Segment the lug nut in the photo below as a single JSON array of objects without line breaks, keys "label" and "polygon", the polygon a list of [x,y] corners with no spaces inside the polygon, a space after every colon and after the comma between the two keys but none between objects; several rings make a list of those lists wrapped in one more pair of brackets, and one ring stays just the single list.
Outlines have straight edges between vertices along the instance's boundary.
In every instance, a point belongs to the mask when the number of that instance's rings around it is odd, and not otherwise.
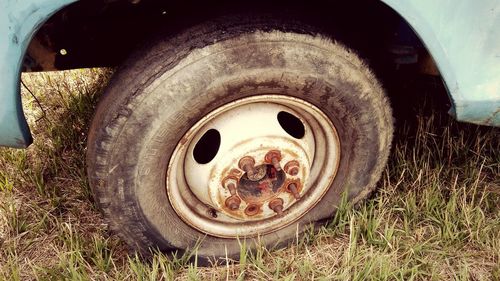
[{"label": "lug nut", "polygon": [[260,206],[256,204],[249,204],[245,209],[245,214],[248,216],[253,216],[259,213],[260,211]]},{"label": "lug nut", "polygon": [[281,167],[279,161],[276,157],[273,157],[272,160],[272,164],[277,171],[280,171],[281,169]]},{"label": "lug nut", "polygon": [[297,185],[294,183],[290,183],[287,187],[287,191],[289,191],[293,195],[296,200],[300,199],[300,195],[298,191]]},{"label": "lug nut", "polygon": [[265,156],[265,162],[270,163],[272,164],[277,171],[280,171],[281,169],[280,162],[282,157],[281,156],[281,152],[278,150],[270,150]]},{"label": "lug nut", "polygon": [[254,169],[255,162],[254,158],[250,156],[246,156],[242,158],[241,158],[238,164],[239,168],[246,172],[249,178],[253,177],[253,176],[255,173],[255,167]]},{"label": "lug nut", "polygon": [[236,185],[233,183],[229,183],[227,186],[227,187],[229,191],[232,196],[236,195]]},{"label": "lug nut", "polygon": [[283,199],[279,198],[275,198],[269,202],[269,208],[276,212],[278,216],[281,216],[283,213],[283,203],[284,203]]},{"label": "lug nut", "polygon": [[292,176],[296,176],[299,172],[299,168],[300,166],[298,161],[293,160],[286,163],[286,164],[284,168],[285,172]]},{"label": "lug nut", "polygon": [[234,195],[236,192],[236,188],[238,183],[238,179],[237,178],[232,176],[228,176],[222,180],[222,185],[223,187],[228,189],[231,193],[231,195]]},{"label": "lug nut", "polygon": [[239,209],[241,203],[241,199],[237,196],[235,195],[231,195],[233,196],[228,197],[225,202],[226,208],[227,206],[230,210],[234,211]]}]

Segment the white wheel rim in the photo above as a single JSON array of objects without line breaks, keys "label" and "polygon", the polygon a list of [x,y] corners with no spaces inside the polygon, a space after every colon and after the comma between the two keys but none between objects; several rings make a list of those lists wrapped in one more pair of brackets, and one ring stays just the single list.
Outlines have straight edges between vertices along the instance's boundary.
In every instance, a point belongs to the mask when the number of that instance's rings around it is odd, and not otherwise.
[{"label": "white wheel rim", "polygon": [[[205,116],[188,130],[176,147],[171,157],[167,172],[167,192],[170,203],[176,212],[183,221],[202,232],[213,236],[230,238],[252,236],[272,232],[294,223],[318,203],[330,187],[336,174],[340,160],[340,142],[334,126],[327,116],[315,106],[301,99],[282,95],[260,95],[237,100],[220,107]],[[216,129],[220,136],[220,144],[215,157],[205,164],[199,164],[193,155],[194,148],[206,132]],[[297,138],[288,133],[276,118],[281,111],[291,114],[300,120],[304,129],[303,137]],[[260,180],[251,181],[248,174],[237,163],[245,156],[252,157],[262,173],[251,178],[257,179],[264,175]],[[269,151],[279,151],[280,157],[278,170],[265,158]],[[240,204],[236,210],[236,205],[228,205],[228,199],[232,194]],[[290,183],[294,183],[298,190],[294,193],[290,192]],[[298,168],[284,170],[298,163]],[[281,209],[276,207],[276,202],[281,202]],[[232,183],[236,189],[227,187]]]}]

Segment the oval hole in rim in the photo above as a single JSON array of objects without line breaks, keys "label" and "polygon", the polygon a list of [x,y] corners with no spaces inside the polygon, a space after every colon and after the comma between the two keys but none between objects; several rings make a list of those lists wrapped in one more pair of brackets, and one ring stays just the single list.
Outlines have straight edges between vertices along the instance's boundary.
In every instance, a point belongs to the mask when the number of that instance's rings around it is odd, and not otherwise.
[{"label": "oval hole in rim", "polygon": [[289,135],[297,139],[300,139],[304,137],[305,133],[305,127],[301,120],[299,118],[292,114],[284,111],[282,111],[278,113],[277,118],[280,125]]},{"label": "oval hole in rim", "polygon": [[200,139],[196,144],[193,150],[193,156],[196,162],[200,164],[206,164],[213,160],[217,154],[220,146],[221,140],[221,136],[219,132],[215,129],[209,129]]}]

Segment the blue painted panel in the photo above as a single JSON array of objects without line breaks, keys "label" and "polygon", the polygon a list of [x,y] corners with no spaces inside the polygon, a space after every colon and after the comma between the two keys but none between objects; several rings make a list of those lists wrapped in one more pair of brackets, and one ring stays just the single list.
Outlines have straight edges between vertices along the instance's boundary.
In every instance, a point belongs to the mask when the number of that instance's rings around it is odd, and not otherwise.
[{"label": "blue painted panel", "polygon": [[55,12],[61,8],[76,0],[46,0],[42,1],[38,0],[0,0],[0,145],[15,147],[26,147],[32,142],[31,135],[23,113],[20,94],[19,83],[20,73],[23,57],[29,43],[37,28]]},{"label": "blue painted panel", "polygon": [[402,16],[412,27],[420,37],[433,57],[444,79],[453,102],[452,112],[458,120],[487,125],[500,126],[500,0],[483,0],[479,1],[463,0],[382,0]]}]

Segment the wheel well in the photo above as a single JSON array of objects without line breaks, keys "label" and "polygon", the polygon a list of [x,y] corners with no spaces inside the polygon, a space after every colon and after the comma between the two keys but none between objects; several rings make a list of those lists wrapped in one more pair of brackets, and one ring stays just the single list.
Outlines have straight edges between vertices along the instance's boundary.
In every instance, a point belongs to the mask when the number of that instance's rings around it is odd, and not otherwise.
[{"label": "wheel well", "polygon": [[66,7],[51,17],[37,32],[30,44],[24,62],[24,71],[59,70],[78,68],[107,66],[114,67],[120,65],[134,50],[148,42],[148,38],[163,34],[167,35],[177,33],[189,26],[222,16],[238,14],[249,16],[264,15],[275,18],[286,19],[302,22],[315,27],[322,33],[327,35],[355,50],[361,58],[367,62],[386,86],[396,80],[401,81],[401,75],[394,72],[398,69],[413,73],[422,72],[438,76],[439,73],[424,45],[403,18],[393,10],[380,1],[363,0],[353,1],[328,1],[322,0],[302,1],[266,1],[262,0],[248,1],[205,1],[201,3],[194,0],[182,1],[136,0],[108,0],[104,1],[90,0],[76,2]]}]

